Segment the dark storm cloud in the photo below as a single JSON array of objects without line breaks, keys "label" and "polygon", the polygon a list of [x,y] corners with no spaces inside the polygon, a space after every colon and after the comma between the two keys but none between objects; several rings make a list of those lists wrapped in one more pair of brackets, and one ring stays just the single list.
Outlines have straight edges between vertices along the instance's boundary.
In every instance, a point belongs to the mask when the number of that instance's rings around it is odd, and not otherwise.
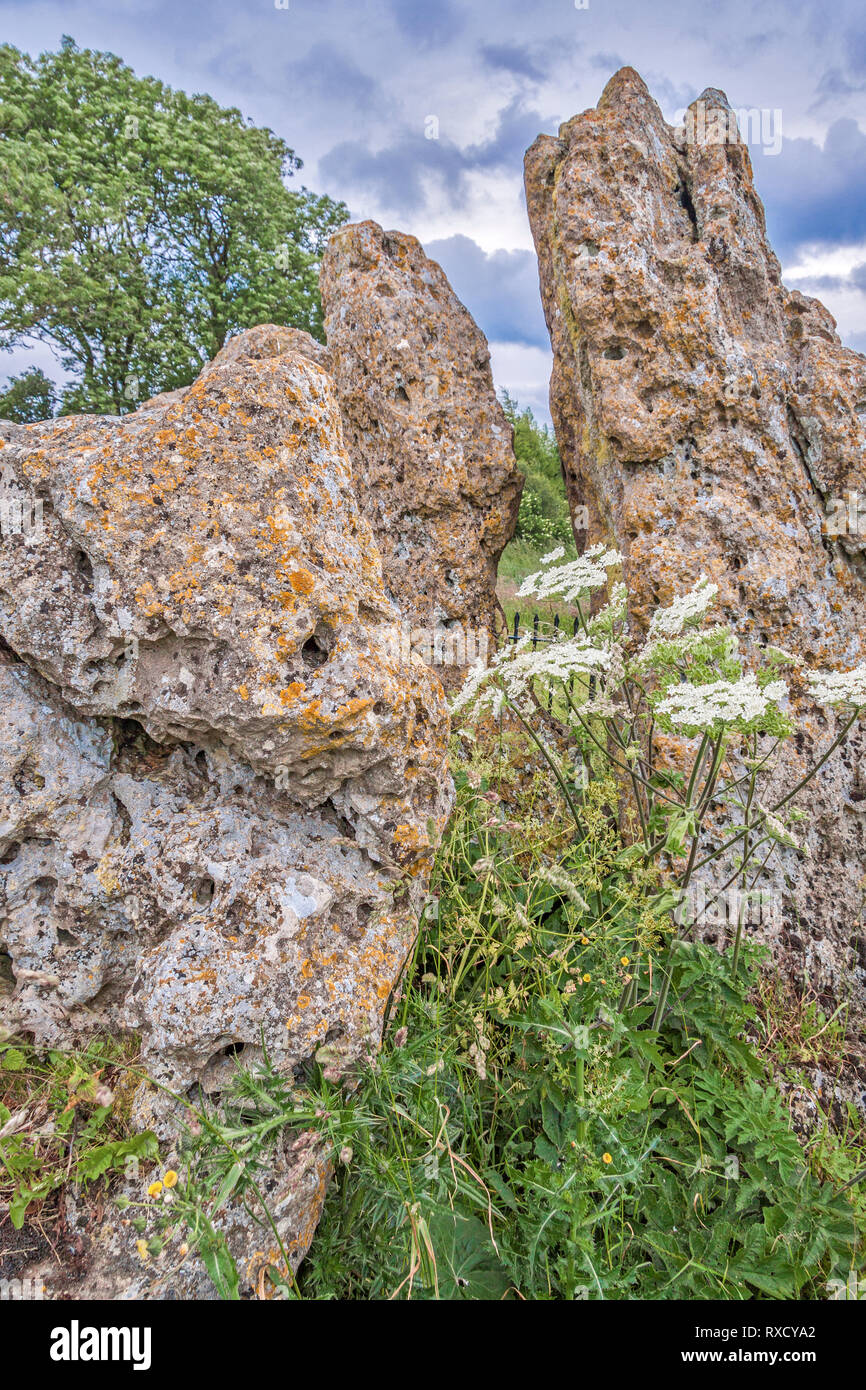
[{"label": "dark storm cloud", "polygon": [[866,294],[866,263],[862,263],[854,267],[850,274],[849,280],[852,286],[856,289]]},{"label": "dark storm cloud", "polygon": [[526,109],[517,97],[500,111],[495,131],[489,139],[462,148],[450,135],[443,120],[436,136],[428,138],[423,129],[409,133],[378,151],[373,151],[362,141],[341,142],[320,161],[320,172],[330,188],[343,188],[346,197],[363,193],[367,202],[372,192],[387,206],[406,213],[422,211],[431,196],[428,181],[432,175],[435,180],[435,198],[447,197],[455,208],[465,204],[467,175],[474,171],[519,173],[525,151],[546,124],[538,112]]},{"label": "dark storm cloud", "polygon": [[845,32],[844,47],[844,59],[842,64],[828,68],[821,77],[818,87],[818,97],[812,109],[820,110],[837,98],[866,91],[866,31],[862,29],[850,28]]},{"label": "dark storm cloud", "polygon": [[291,63],[286,70],[286,77],[292,87],[310,97],[326,100],[338,92],[344,105],[367,109],[375,105],[383,112],[389,103],[385,102],[379,83],[330,42],[320,42],[313,45],[302,58]]},{"label": "dark storm cloud", "polygon": [[540,132],[551,124],[550,118],[543,118],[538,111],[525,108],[520,97],[516,97],[499,112],[496,131],[491,139],[468,147],[464,155],[467,168],[500,169],[521,172],[523,159],[526,150]]},{"label": "dark storm cloud", "polygon": [[445,0],[390,0],[390,4],[399,29],[406,38],[423,47],[439,47],[445,45],[461,32],[463,25],[463,17],[457,7]]},{"label": "dark storm cloud", "polygon": [[457,295],[483,327],[488,339],[498,342],[518,343],[549,348],[549,339],[541,307],[537,261],[534,253],[527,250],[485,252],[470,238],[460,234],[429,243],[425,250],[442,265]]},{"label": "dark storm cloud", "polygon": [[534,81],[544,81],[545,71],[525,48],[512,44],[483,44],[480,50],[481,56],[490,68],[507,72],[512,75],[527,78]]},{"label": "dark storm cloud", "polygon": [[852,118],[843,118],[833,123],[828,130],[823,148],[812,140],[784,138],[781,154],[776,157],[753,153],[757,187],[765,203],[770,237],[782,259],[789,257],[800,243],[817,242],[833,246],[866,240],[866,135]]},{"label": "dark storm cloud", "polygon": [[360,195],[366,208],[376,201],[403,214],[415,212],[424,207],[430,195],[427,182],[431,175],[436,179],[436,197],[446,196],[452,206],[460,206],[464,200],[463,189],[464,159],[457,146],[442,140],[429,140],[421,132],[406,136],[378,152],[372,151],[361,141],[342,142],[333,148],[319,163],[320,174],[330,189],[342,189],[341,195],[349,200]]}]

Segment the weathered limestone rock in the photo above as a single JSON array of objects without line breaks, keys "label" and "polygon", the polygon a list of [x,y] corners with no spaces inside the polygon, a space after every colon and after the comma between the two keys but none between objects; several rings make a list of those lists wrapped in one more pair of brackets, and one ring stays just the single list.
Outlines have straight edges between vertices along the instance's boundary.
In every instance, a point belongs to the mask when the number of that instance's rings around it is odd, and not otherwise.
[{"label": "weathered limestone rock", "polygon": [[[0,547],[0,944],[11,966],[0,1000],[1,1021],[48,1044],[78,1042],[100,1029],[141,1031],[145,1067],[175,1090],[219,1087],[237,1055],[253,1060],[262,1044],[284,1073],[300,1067],[325,1043],[338,1068],[376,1048],[387,1000],[411,943],[436,839],[452,803],[445,753],[448,722],[441,686],[424,664],[402,651],[397,613],[384,594],[376,544],[358,508],[331,380],[289,331],[265,328],[235,339],[186,392],[125,417],[70,417],[26,427],[0,423],[4,515],[27,519]],[[298,1196],[289,1154],[282,1175],[287,1242],[300,1258],[317,1214]],[[304,1151],[305,1186],[319,1202],[324,1178]]]},{"label": "weathered limestone rock", "polygon": [[269,324],[261,324],[229,339],[210,365],[209,370],[246,358],[259,361],[293,352],[298,353],[331,373],[331,356],[328,348],[303,330]]},{"label": "weathered limestone rock", "polygon": [[[818,301],[785,289],[768,238],[746,146],[737,140],[717,141],[717,132],[736,128],[724,94],[707,90],[681,129],[669,127],[638,74],[626,67],[609,81],[598,107],[568,121],[556,137],[540,136],[526,156],[526,187],[545,310],[554,350],[551,406],[572,506],[588,508],[589,536],[578,533],[578,542],[612,539],[623,552],[636,625],[705,572],[719,585],[721,608],[747,648],[773,642],[801,655],[809,666],[849,669],[864,657],[866,526],[837,535],[824,534],[831,501],[866,488],[866,358],[841,346],[832,317]],[[862,732],[823,769],[808,799],[813,818],[810,861],[790,859],[783,924],[772,940],[781,958],[829,1003],[847,999],[862,1014],[863,950],[864,797]],[[804,703],[808,737],[781,774],[783,782],[831,740],[833,729],[823,716]]]},{"label": "weathered limestone rock", "polygon": [[412,644],[450,685],[474,658],[480,641],[494,630],[496,570],[500,554],[515,530],[522,480],[514,461],[511,430],[494,392],[486,340],[452,290],[440,266],[426,257],[417,239],[368,222],[342,227],[329,241],[320,274],[328,347],[361,509],[373,528],[382,555],[385,588],[415,632]]}]

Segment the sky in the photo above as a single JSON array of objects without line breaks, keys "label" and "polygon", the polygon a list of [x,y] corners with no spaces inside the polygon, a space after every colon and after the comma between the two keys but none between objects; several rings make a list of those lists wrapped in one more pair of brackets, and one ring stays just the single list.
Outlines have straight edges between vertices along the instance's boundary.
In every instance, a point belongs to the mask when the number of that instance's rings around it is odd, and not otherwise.
[{"label": "sky", "polygon": [[[534,138],[596,103],[608,78],[625,63],[637,68],[670,121],[708,86],[724,89],[733,107],[765,112],[748,131],[756,182],[786,283],[821,298],[836,318],[843,341],[866,352],[866,9],[860,0],[714,0],[713,5],[684,0],[88,0],[0,0],[0,40],[32,53],[55,48],[67,33],[82,47],[112,50],[138,71],[191,92],[206,92],[280,134],[304,160],[303,184],[347,202],[353,220],[367,218],[415,235],[443,268],[490,341],[495,380],[546,421],[550,344],[540,306],[537,269],[523,195],[521,159]],[[0,379],[33,363],[59,375],[46,349],[0,355]]]}]

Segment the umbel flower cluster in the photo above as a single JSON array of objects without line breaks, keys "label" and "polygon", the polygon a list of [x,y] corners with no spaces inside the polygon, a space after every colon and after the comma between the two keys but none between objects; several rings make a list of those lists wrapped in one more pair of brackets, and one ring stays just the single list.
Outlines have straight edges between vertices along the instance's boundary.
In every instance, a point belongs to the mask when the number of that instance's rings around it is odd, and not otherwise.
[{"label": "umbel flower cluster", "polygon": [[[783,672],[801,661],[778,647],[762,648],[760,665],[748,670],[731,626],[706,622],[718,590],[703,574],[689,591],[655,612],[643,640],[629,633],[626,585],[611,580],[622,559],[617,552],[598,544],[576,560],[558,566],[561,549],[543,557],[541,569],[521,585],[520,596],[568,601],[577,610],[574,636],[555,628],[536,649],[531,635],[505,646],[487,667],[474,667],[453,704],[453,710],[511,711],[549,765],[576,824],[581,822],[581,795],[569,770],[575,749],[601,777],[612,773],[621,789],[632,792],[628,814],[639,838],[629,849],[644,866],[655,865],[663,885],[653,910],[663,913],[686,892],[696,870],[718,899],[736,881],[746,894],[774,856],[809,854],[808,836],[791,829],[806,817],[793,801],[843,740],[866,705],[866,662],[849,672],[799,672],[813,701],[842,708],[835,738],[817,761],[774,803],[767,796],[779,746],[794,733],[793,710]],[[742,925],[738,922],[732,954],[734,976],[739,965]],[[661,984],[653,1027],[662,1016],[667,989]],[[599,609],[592,599],[607,588],[609,601]],[[714,865],[722,871],[717,887],[708,878]],[[660,735],[669,735],[664,751]]]},{"label": "umbel flower cluster", "polygon": [[[691,590],[653,613],[647,639],[635,649],[629,645],[624,584],[613,584],[608,605],[594,616],[589,615],[593,594],[610,584],[610,572],[623,563],[619,552],[597,544],[575,560],[557,565],[564,552],[561,547],[542,558],[540,570],[523,581],[518,596],[560,600],[576,607],[578,620],[573,637],[554,629],[535,650],[530,633],[497,652],[489,666],[474,666],[451,707],[455,712],[473,705],[490,708],[497,715],[505,705],[526,716],[534,706],[534,698],[548,697],[551,686],[560,687],[569,716],[614,716],[641,703],[661,729],[691,737],[728,732],[785,735],[792,729],[786,712],[788,688],[778,671],[797,660],[778,648],[768,648],[762,670],[745,672],[736,636],[727,625],[703,626],[719,590],[702,574]],[[818,704],[866,707],[866,662],[849,673],[816,672],[805,675],[810,694]]]}]

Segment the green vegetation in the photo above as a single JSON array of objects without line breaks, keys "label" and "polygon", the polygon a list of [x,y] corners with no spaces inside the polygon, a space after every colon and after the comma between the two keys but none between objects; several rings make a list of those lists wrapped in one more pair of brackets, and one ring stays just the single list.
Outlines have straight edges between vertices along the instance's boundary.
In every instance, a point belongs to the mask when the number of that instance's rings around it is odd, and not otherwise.
[{"label": "green vegetation", "polygon": [[57,392],[54,384],[40,369],[32,368],[21,374],[10,378],[5,391],[0,393],[0,420],[8,420],[24,424],[47,419],[54,415],[58,404]]},{"label": "green vegetation", "polygon": [[517,591],[525,577],[539,570],[541,556],[560,544],[569,558],[576,554],[557,445],[552,430],[538,424],[530,408],[522,408],[506,390],[501,395],[506,415],[514,430],[514,446],[517,463],[526,480],[522,496],[515,537],[505,548],[498,567],[497,595],[510,632],[516,613],[520,615],[521,629],[530,624],[535,612],[546,625],[552,623],[556,613],[570,632],[575,609],[567,603],[521,602],[517,597]]},{"label": "green vegetation", "polygon": [[555,438],[549,427],[538,425],[530,408],[520,408],[515,399],[505,390],[500,394],[505,413],[514,430],[514,451],[518,465],[526,480],[522,496],[515,539],[539,553],[561,544],[573,553],[574,545],[571,521],[562,478],[560,459]]},{"label": "green vegetation", "polygon": [[317,276],[319,254],[332,230],[345,219],[346,208],[301,187],[289,190],[284,181],[301,168],[301,159],[270,130],[253,126],[235,108],[222,108],[207,95],[186,95],[148,77],[140,78],[114,55],[81,49],[65,38],[59,51],[33,59],[6,45],[0,52],[0,349],[36,340],[51,344],[74,381],[62,394],[61,411],[124,412],[151,395],[188,384],[234,331],[271,320],[323,335]]},{"label": "green vegetation", "polygon": [[[829,1017],[760,969],[764,953],[746,931],[743,910],[727,918],[718,945],[707,944],[686,905],[693,872],[710,867],[709,907],[736,883],[741,904],[751,900],[758,872],[783,851],[798,853],[793,797],[772,805],[766,789],[778,745],[796,731],[780,709],[785,654],[768,647],[760,670],[747,673],[725,626],[703,626],[715,592],[705,581],[654,618],[649,642],[635,648],[624,627],[625,590],[615,584],[609,606],[590,618],[587,599],[619,559],[598,549],[542,575],[536,593],[574,601],[581,626],[578,637],[538,653],[509,649],[466,692],[451,750],[458,803],[439,851],[415,951],[391,1002],[382,1051],[346,1078],[332,1074],[326,1046],[297,1083],[264,1063],[240,1071],[216,1105],[189,1106],[188,1131],[174,1170],[142,1176],[139,1199],[122,1198],[142,1260],[165,1258],[169,1238],[199,1251],[222,1298],[239,1298],[239,1276],[218,1220],[227,1203],[243,1199],[276,1249],[280,1238],[263,1198],[274,1147],[314,1133],[337,1168],[318,1233],[295,1279],[268,1272],[272,1290],[289,1299],[537,1300],[822,1299],[864,1273],[864,1143],[855,1109],[818,1114],[806,1135],[795,1132],[780,1086],[798,1086],[813,1067],[837,1074],[846,1049],[844,1008]],[[149,1158],[151,1136],[130,1137],[98,1086],[105,1057],[97,1044],[83,1060],[50,1052],[37,1116],[18,1122],[8,1096],[0,1147],[17,1218],[37,1211],[61,1180],[92,1178],[122,1162],[130,1139]],[[866,682],[859,671],[846,677],[810,676],[814,699],[847,707],[849,728],[866,705]],[[692,740],[692,767],[673,769],[653,752],[658,730]],[[41,1064],[9,1039],[1,1070],[13,1083]],[[55,1120],[71,1107],[89,1116],[73,1151]],[[58,1133],[58,1151],[36,1149]]]},{"label": "green vegetation", "polygon": [[21,1229],[26,1215],[35,1213],[64,1183],[92,1183],[108,1172],[123,1169],[130,1161],[156,1157],[157,1143],[150,1133],[131,1134],[123,1092],[132,1045],[99,1038],[81,1053],[52,1050],[43,1055],[27,1045],[9,1040],[0,1045],[0,1203],[7,1208],[12,1228]]},{"label": "green vegetation", "polygon": [[[435,904],[424,925],[417,957],[376,1066],[331,1119],[352,1156],[341,1167],[299,1284],[304,1296],[317,1298],[734,1299],[824,1298],[829,1277],[842,1279],[861,1257],[851,1196],[818,1175],[794,1134],[767,1062],[743,1037],[758,1026],[750,997],[760,953],[748,944],[735,981],[724,955],[692,941],[680,943],[666,1011],[655,1030],[650,1026],[656,992],[636,956],[662,958],[671,926],[651,905],[657,884],[651,869],[639,871],[615,829],[616,785],[605,779],[591,782],[582,802],[579,836],[545,816],[540,773],[527,797],[514,786],[530,749],[512,736],[501,760],[496,744],[478,745],[468,767],[463,743],[458,808],[439,859]],[[632,1003],[623,1011],[619,1001],[639,979]],[[839,1179],[850,1176],[851,1162],[834,1170]]]}]

